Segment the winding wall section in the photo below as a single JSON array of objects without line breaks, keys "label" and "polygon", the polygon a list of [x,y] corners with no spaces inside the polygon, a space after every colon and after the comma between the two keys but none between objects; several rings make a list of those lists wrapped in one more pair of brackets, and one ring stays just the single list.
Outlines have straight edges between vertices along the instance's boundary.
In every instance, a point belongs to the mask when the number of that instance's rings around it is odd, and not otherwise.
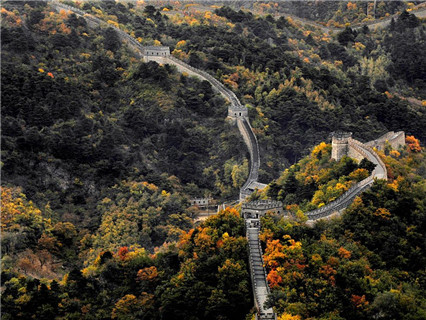
[{"label": "winding wall section", "polygon": [[[250,153],[250,172],[247,180],[240,190],[240,201],[246,198],[256,188],[260,189],[267,186],[258,182],[260,159],[258,142],[248,120],[247,108],[242,105],[234,93],[212,76],[204,71],[195,68],[172,56],[160,57],[144,57],[143,48],[139,42],[125,32],[79,9],[52,0],[52,5],[58,10],[63,9],[71,11],[78,15],[83,17],[91,24],[108,26],[114,28],[122,40],[126,42],[140,56],[146,59],[174,65],[178,70],[200,78],[209,82],[215,91],[220,93],[229,102],[228,115],[236,119],[239,130],[242,135]],[[335,201],[321,208],[307,213],[310,222],[327,217],[347,207],[358,194],[370,186],[374,182],[374,178],[387,179],[386,167],[377,154],[368,146],[354,139],[349,139],[349,147],[350,155],[359,158],[366,158],[377,165],[370,176],[355,185]],[[249,245],[250,265],[254,298],[258,312],[257,319],[264,320],[276,319],[276,315],[271,308],[265,310],[264,305],[269,293],[269,288],[263,263],[261,246],[259,241],[260,219],[246,219],[246,234]]]},{"label": "winding wall section", "polygon": [[351,204],[355,197],[367,188],[369,188],[373,183],[375,178],[378,179],[383,179],[387,180],[387,170],[385,165],[376,152],[370,147],[350,137],[348,142],[349,146],[349,154],[350,156],[359,160],[365,158],[374,163],[376,166],[371,175],[358,183],[345,192],[344,194],[334,201],[318,209],[306,213],[309,222],[324,218],[340,212]]},{"label": "winding wall section", "polygon": [[260,163],[259,149],[256,137],[248,121],[248,111],[246,107],[241,104],[235,93],[228,89],[216,79],[205,71],[195,68],[172,56],[143,56],[144,49],[138,41],[122,30],[110,24],[105,23],[104,21],[79,9],[56,1],[52,1],[52,5],[58,10],[62,9],[70,11],[84,18],[93,24],[110,27],[114,29],[120,37],[123,40],[142,57],[147,61],[155,61],[159,63],[175,65],[179,72],[184,72],[190,75],[195,76],[210,83],[215,91],[221,94],[230,104],[228,108],[228,117],[236,118],[239,130],[242,135],[250,153],[250,172],[247,180],[240,190],[240,201],[244,200],[247,196],[253,192],[255,188],[264,188],[266,185],[257,182]]},{"label": "winding wall section", "polygon": [[[308,19],[297,16],[293,14],[285,13],[276,15],[287,17],[297,21],[303,24],[307,25],[321,29],[323,33],[338,32],[343,31],[345,27],[341,27],[327,26],[321,23]],[[385,27],[390,24],[392,18],[397,19],[402,12],[397,13],[387,17],[381,18],[359,23],[355,23],[349,26],[354,30],[362,29],[361,28],[366,25],[370,28],[381,28]],[[425,2],[420,4],[416,5],[410,13],[415,15],[420,19],[426,18],[426,6]]]},{"label": "winding wall section", "polygon": [[241,188],[240,191],[240,201],[244,200],[248,196],[256,189],[262,189],[267,186],[258,182],[260,159],[258,143],[257,139],[249,122],[246,117],[242,117],[237,119],[237,123],[239,130],[242,135],[245,142],[248,147],[250,154],[250,172],[247,180]]},{"label": "winding wall section", "polygon": [[[260,163],[260,158],[258,144],[257,140],[248,120],[248,115],[247,108],[241,104],[235,94],[216,79],[206,72],[193,67],[171,56],[164,56],[160,57],[154,56],[143,57],[144,50],[140,43],[123,31],[115,27],[105,23],[105,22],[76,8],[57,2],[52,2],[52,4],[57,10],[64,9],[83,17],[93,25],[106,25],[114,28],[120,37],[124,41],[142,57],[146,60],[172,64],[181,72],[185,72],[191,75],[196,76],[209,82],[215,91],[219,92],[224,98],[230,102],[228,109],[228,116],[236,119],[239,130],[242,135],[250,153],[250,161],[251,163],[249,176],[247,180],[240,190],[240,200],[242,200],[252,192],[256,187],[259,188],[266,186],[257,182]],[[277,318],[272,308],[265,309],[264,304],[269,293],[269,287],[267,283],[265,270],[263,264],[262,251],[259,239],[260,224],[258,219],[256,226],[247,225],[246,234],[249,245],[250,266],[254,298],[256,307],[258,311],[256,318],[260,320],[272,320]]]}]

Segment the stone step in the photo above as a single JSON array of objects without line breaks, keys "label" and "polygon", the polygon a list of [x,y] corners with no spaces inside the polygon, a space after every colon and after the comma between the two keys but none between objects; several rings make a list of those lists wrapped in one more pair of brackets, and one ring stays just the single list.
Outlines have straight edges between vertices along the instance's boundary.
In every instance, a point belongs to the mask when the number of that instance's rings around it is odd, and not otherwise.
[{"label": "stone step", "polygon": [[247,228],[247,235],[249,248],[251,268],[251,273],[253,281],[253,288],[256,300],[259,307],[260,314],[259,312],[257,319],[260,320],[275,320],[275,315],[271,309],[264,309],[262,305],[268,292],[268,286],[265,275],[265,269],[263,265],[262,253],[261,246],[259,240],[259,228]]}]

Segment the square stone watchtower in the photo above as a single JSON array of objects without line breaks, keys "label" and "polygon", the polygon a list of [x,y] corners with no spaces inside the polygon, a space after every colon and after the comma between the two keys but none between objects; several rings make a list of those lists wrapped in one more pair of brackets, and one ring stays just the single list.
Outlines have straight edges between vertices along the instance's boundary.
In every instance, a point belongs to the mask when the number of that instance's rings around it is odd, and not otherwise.
[{"label": "square stone watchtower", "polygon": [[241,213],[244,219],[258,219],[266,214],[266,212],[271,211],[275,213],[279,214],[283,213],[283,203],[279,201],[269,200],[259,200],[255,201],[249,202],[242,205]]},{"label": "square stone watchtower", "polygon": [[344,156],[348,154],[349,150],[348,142],[352,135],[352,133],[350,132],[333,132],[332,135],[332,153],[331,158],[337,161],[338,161]]},{"label": "square stone watchtower", "polygon": [[245,106],[239,105],[230,105],[228,108],[228,116],[232,118],[236,118],[243,117],[247,118],[248,116],[248,110]]},{"label": "square stone watchtower", "polygon": [[170,56],[170,48],[166,46],[146,46],[144,47],[143,48],[143,55],[146,56],[156,56],[163,57]]}]

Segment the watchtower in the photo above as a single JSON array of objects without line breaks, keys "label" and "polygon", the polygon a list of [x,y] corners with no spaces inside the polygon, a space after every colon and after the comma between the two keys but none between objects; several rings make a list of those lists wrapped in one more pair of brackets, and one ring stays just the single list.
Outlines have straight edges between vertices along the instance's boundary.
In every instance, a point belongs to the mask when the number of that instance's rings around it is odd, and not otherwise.
[{"label": "watchtower", "polygon": [[351,132],[333,132],[332,135],[332,154],[331,158],[337,161],[339,161],[343,156],[347,155],[349,151],[349,147],[348,143],[350,138],[351,138],[352,134]]},{"label": "watchtower", "polygon": [[190,199],[191,206],[198,206],[200,208],[205,208],[209,206],[212,202],[212,198],[192,198],[194,199]]},{"label": "watchtower", "polygon": [[144,47],[143,48],[143,55],[146,56],[154,56],[163,57],[170,56],[170,48],[166,46],[146,46]]},{"label": "watchtower", "polygon": [[236,118],[243,117],[247,118],[248,116],[248,111],[247,107],[240,105],[233,105],[231,104],[228,108],[228,116],[232,118]]},{"label": "watchtower", "polygon": [[266,214],[266,212],[271,211],[275,213],[279,214],[283,213],[283,203],[279,201],[269,200],[259,200],[250,202],[243,204],[241,212],[243,218],[248,219],[258,219]]}]

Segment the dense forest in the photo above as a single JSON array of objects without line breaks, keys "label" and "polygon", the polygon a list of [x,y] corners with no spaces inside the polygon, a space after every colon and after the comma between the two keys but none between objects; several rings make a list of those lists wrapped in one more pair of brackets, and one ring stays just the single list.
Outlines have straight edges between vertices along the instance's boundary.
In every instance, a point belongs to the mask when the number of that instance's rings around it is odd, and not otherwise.
[{"label": "dense forest", "polygon": [[[346,28],[330,33],[272,13],[289,12],[287,6],[271,2],[220,6],[214,1],[195,5],[173,2],[147,4],[140,1],[64,1],[105,21],[110,27],[90,26],[85,19],[63,10],[57,11],[46,1],[4,1],[1,10],[1,19],[2,233],[2,319],[251,319],[254,312],[243,219],[236,208],[228,208],[200,224],[193,221],[200,209],[189,204],[192,197],[212,197],[220,201],[235,200],[249,172],[249,153],[237,129],[227,118],[227,103],[207,82],[178,72],[174,66],[144,62],[122,42],[113,27],[123,29],[143,45],[169,45],[173,56],[206,71],[225,84],[245,104],[261,150],[260,181],[270,184],[264,191],[254,193],[250,199],[280,199],[292,218],[269,215],[262,220],[262,239],[271,293],[269,304],[277,310],[280,319],[421,319],[425,317],[424,280],[425,177],[426,95],[425,23],[405,10],[387,26],[378,30]],[[379,181],[357,199],[341,218],[307,227],[304,212],[326,205],[373,171],[372,163],[344,158],[337,162],[330,160],[329,134],[334,131],[351,131],[358,140],[372,140],[390,130],[405,130],[408,145],[398,150],[387,148],[381,155],[388,168],[389,183]],[[319,22],[357,23],[365,20],[363,4],[325,2],[317,6],[297,4],[295,14]],[[393,2],[377,7],[376,18],[412,8],[411,4]]]}]

